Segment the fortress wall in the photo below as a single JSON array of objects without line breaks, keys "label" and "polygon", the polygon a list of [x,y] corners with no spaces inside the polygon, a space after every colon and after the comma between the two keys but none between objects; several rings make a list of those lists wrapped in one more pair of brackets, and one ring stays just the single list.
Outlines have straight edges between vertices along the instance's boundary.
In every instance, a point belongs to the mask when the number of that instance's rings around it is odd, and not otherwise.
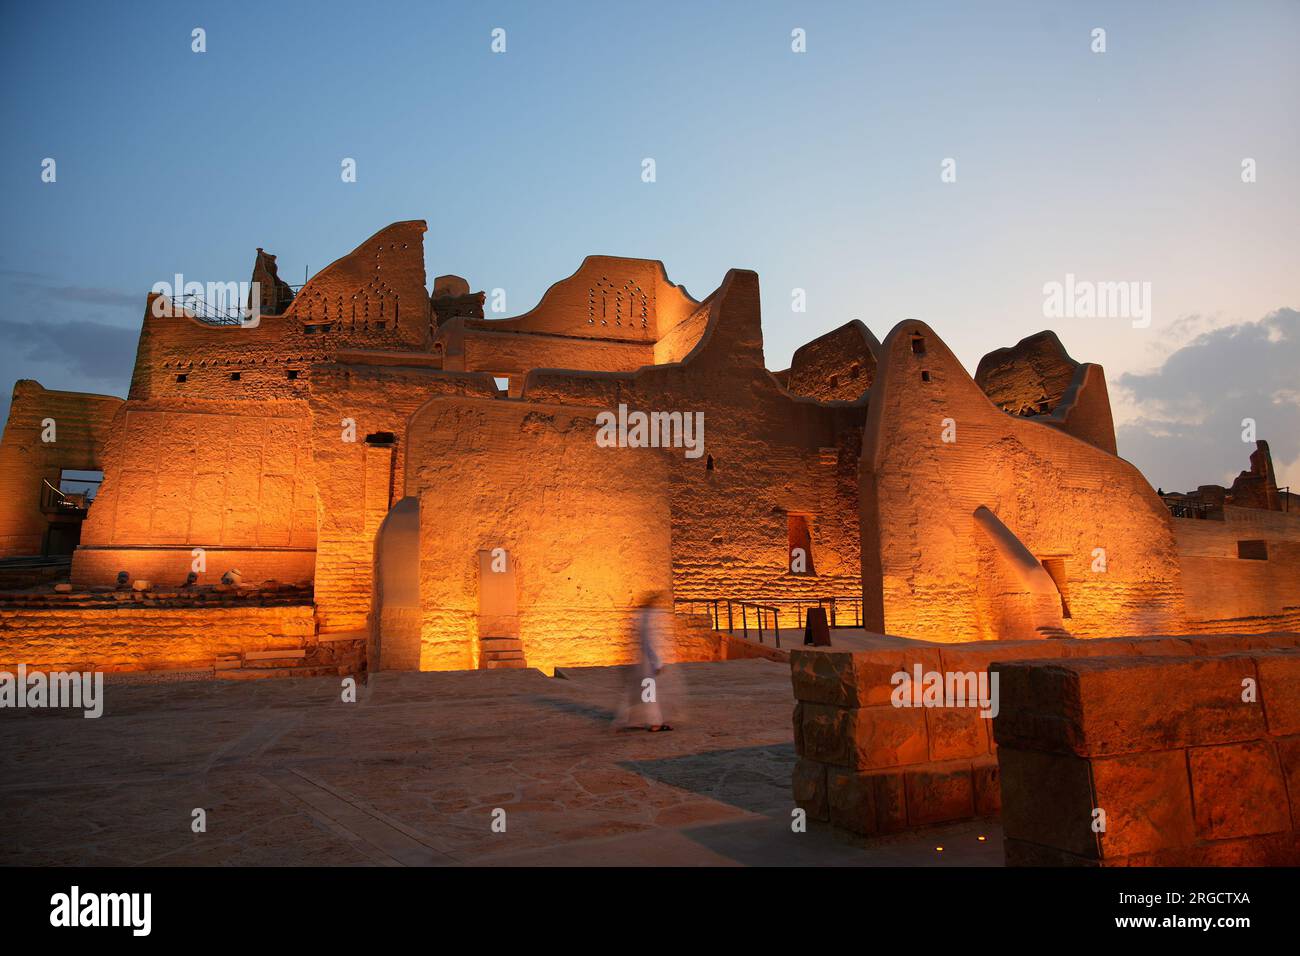
[{"label": "fortress wall", "polygon": [[129,397],[137,401],[280,400],[305,397],[313,364],[328,359],[338,342],[332,335],[305,335],[297,321],[285,316],[263,317],[257,327],[215,326],[186,315],[153,315],[155,296],[150,296],[145,310]]},{"label": "fortress wall", "polygon": [[[316,548],[316,523],[307,404],[300,402],[130,402],[123,405],[115,418],[105,452],[105,481],[83,528],[82,545],[73,559],[73,581],[79,584],[109,584],[120,569],[182,580],[191,568],[193,548],[249,551],[246,563],[279,580],[301,580],[304,552]],[[227,568],[211,560],[199,575],[199,583],[215,583]]]},{"label": "fortress wall", "polygon": [[802,346],[794,353],[785,386],[790,392],[824,401],[855,401],[865,393],[874,378],[877,364],[875,354],[880,345],[862,322],[855,320]]},{"label": "fortress wall", "polygon": [[[310,439],[313,469],[308,478],[315,491],[319,528],[315,577],[317,611],[323,631],[363,629],[371,612],[375,537],[383,518],[401,495],[407,445],[407,424],[410,416],[434,394],[495,395],[495,385],[486,374],[449,373],[434,369],[364,364],[328,364],[320,366],[311,393],[312,425]],[[368,436],[387,432],[395,438],[392,447],[372,447],[365,444]],[[345,418],[354,421],[353,442],[344,441]]]},{"label": "fortress wall", "polygon": [[[868,602],[884,606],[880,619],[867,621],[872,629],[938,641],[988,640],[999,636],[980,612],[982,579],[973,510],[987,505],[1037,558],[1061,558],[1071,614],[1063,626],[1076,637],[1177,631],[1182,621],[1182,582],[1169,516],[1153,491],[1133,466],[1052,427],[1007,415],[991,404],[939,338],[921,322],[905,322],[896,327],[884,344],[881,365],[871,395],[863,463],[863,532]],[[956,425],[956,442],[942,441],[946,418]],[[1093,571],[1096,548],[1105,551],[1106,572]],[[913,334],[922,336],[924,352],[914,352]]]},{"label": "fortress wall", "polygon": [[660,261],[589,255],[573,275],[552,285],[533,310],[518,317],[496,320],[466,320],[466,328],[510,332],[544,333],[583,338],[620,339],[653,346],[663,331],[671,330],[689,316],[699,304],[680,286],[671,284]]},{"label": "fortress wall", "polygon": [[351,252],[318,272],[299,292],[285,314],[306,325],[333,323],[343,336],[362,335],[379,347],[426,348],[431,336],[431,308],[424,265],[423,234],[428,230],[424,220],[397,222],[382,229]]},{"label": "fortress wall", "polygon": [[1079,366],[1071,391],[1046,422],[1113,455],[1117,454],[1115,430],[1104,371],[1101,366],[1089,363]]},{"label": "fortress wall", "polygon": [[[0,443],[0,551],[0,557],[40,555],[44,537],[49,522],[41,510],[43,479],[58,487],[62,470],[102,470],[103,453],[111,421],[123,402],[115,397],[45,389],[34,380],[21,380],[15,384],[9,416]],[[54,419],[54,442],[42,441],[44,419]]]},{"label": "fortress wall", "polygon": [[995,350],[981,358],[974,381],[994,405],[1013,415],[1029,417],[1061,429],[1113,455],[1117,453],[1113,420],[1103,368],[1089,363],[1081,364],[1070,357],[1054,332],[1045,331],[1026,337],[1012,347]]},{"label": "fortress wall", "polygon": [[[857,511],[857,447],[864,407],[828,408],[811,400],[792,399],[763,367],[757,275],[734,269],[710,300],[710,325],[695,349],[682,363],[645,368],[630,376],[535,373],[526,380],[525,399],[593,405],[595,411],[616,411],[621,402],[633,410],[704,414],[704,449],[699,458],[687,458],[682,448],[669,455],[673,553],[673,587],[676,600],[725,598],[783,604],[794,621],[793,600],[857,595],[861,587]],[[814,575],[795,575],[789,571],[789,514],[805,516],[811,527]]]},{"label": "fortress wall", "polygon": [[464,335],[464,368],[471,371],[481,371],[512,377],[512,386],[521,385],[524,374],[535,368],[567,368],[598,371],[631,371],[654,362],[654,349],[644,342],[612,341],[531,333],[512,333],[480,332],[469,328]]},{"label": "fortress wall", "polygon": [[637,657],[631,615],[640,595],[648,589],[669,590],[671,581],[666,452],[653,449],[612,449],[597,447],[593,410],[539,403],[445,397],[432,400],[412,419],[405,492],[420,498],[420,589],[424,611],[420,667],[425,670],[468,668],[477,665],[480,551],[504,548],[515,577],[518,614],[514,625],[530,667],[624,664]]},{"label": "fortress wall", "polygon": [[[1281,626],[1288,617],[1300,616],[1300,514],[1230,506],[1223,507],[1223,520],[1173,519],[1185,591],[1189,626],[1211,629],[1252,627],[1241,618],[1261,618],[1255,625],[1265,627]],[[1264,542],[1267,560],[1238,557],[1240,542]]]},{"label": "fortress wall", "polygon": [[1199,556],[1238,557],[1238,542],[1245,540],[1265,540],[1271,542],[1300,542],[1300,512],[1289,513],[1227,505],[1222,508],[1223,520],[1182,518],[1172,521],[1180,553]]},{"label": "fortress wall", "polygon": [[[784,604],[793,622],[793,599],[858,594],[857,444],[864,412],[862,405],[833,408],[789,397],[762,367],[757,276],[733,271],[711,301],[711,323],[699,345],[682,364],[644,368],[633,374],[534,372],[527,377],[521,401],[433,401],[411,421],[406,493],[421,495],[425,667],[469,666],[476,628],[478,551],[502,546],[517,557],[519,628],[529,664],[612,663],[630,659],[628,617],[639,590],[670,586],[677,601],[717,597]],[[704,413],[704,446],[698,458],[686,458],[686,449],[602,448],[596,444],[596,416],[622,404],[632,412]],[[806,516],[811,526],[814,576],[790,574],[788,512]],[[446,560],[459,570],[447,576]]]},{"label": "fortress wall", "polygon": [[699,342],[706,331],[711,310],[710,302],[707,300],[688,313],[674,325],[670,326],[664,321],[660,322],[661,338],[655,343],[653,361],[654,365],[681,362],[686,358]]},{"label": "fortress wall", "polygon": [[429,344],[431,315],[425,280],[422,241],[424,222],[402,222],[387,227],[313,277],[301,291],[283,316],[261,316],[256,327],[215,326],[186,314],[173,314],[171,303],[151,295],[146,306],[130,393],[131,399],[276,399],[304,397],[314,364],[331,359],[341,349],[423,349]]},{"label": "fortress wall", "polygon": [[1042,406],[1044,415],[1056,408],[1071,385],[1079,364],[1070,357],[1054,332],[1044,331],[1025,338],[1012,347],[998,349],[985,355],[979,363],[973,380],[995,406],[1015,416]]}]

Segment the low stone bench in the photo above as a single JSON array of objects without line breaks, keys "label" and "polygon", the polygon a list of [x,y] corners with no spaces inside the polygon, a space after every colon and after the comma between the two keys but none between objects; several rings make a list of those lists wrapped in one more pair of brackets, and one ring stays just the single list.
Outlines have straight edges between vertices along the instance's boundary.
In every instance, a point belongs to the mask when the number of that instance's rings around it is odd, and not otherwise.
[{"label": "low stone bench", "polygon": [[1300,649],[1252,650],[1209,657],[1111,657],[998,664],[1003,707],[993,724],[1001,776],[1006,857],[1009,865],[1100,865],[1223,866],[1300,864]]},{"label": "low stone bench", "polygon": [[[867,836],[998,815],[1002,804],[998,748],[989,719],[979,716],[980,707],[894,707],[892,676],[921,667],[923,672],[985,674],[994,663],[1024,660],[1128,659],[1151,656],[1194,659],[1226,653],[1300,647],[1300,634],[1269,634],[941,644],[881,636],[871,638],[868,649],[851,651],[822,648],[792,648],[790,661],[795,704],[793,718],[797,759],[792,782],[795,802],[812,819]],[[1013,692],[1002,684],[998,694],[1000,707],[1006,708]]]}]

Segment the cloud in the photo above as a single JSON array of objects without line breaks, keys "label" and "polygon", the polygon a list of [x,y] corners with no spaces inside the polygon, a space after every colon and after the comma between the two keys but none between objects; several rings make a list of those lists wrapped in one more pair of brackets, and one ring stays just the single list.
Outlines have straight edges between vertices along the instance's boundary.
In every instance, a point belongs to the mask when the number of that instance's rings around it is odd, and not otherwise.
[{"label": "cloud", "polygon": [[134,362],[138,330],[91,320],[75,320],[63,322],[20,322],[0,318],[0,338],[6,342],[10,353],[47,365],[61,366],[75,375],[102,382],[118,382],[129,378]]},{"label": "cloud", "polygon": [[57,301],[106,307],[121,307],[138,308],[142,313],[146,297],[138,293],[130,293],[115,289],[52,284],[26,279],[13,279],[10,284],[13,291],[29,300]]},{"label": "cloud", "polygon": [[1300,367],[1300,312],[1284,307],[1255,322],[1236,323],[1200,333],[1191,342],[1171,353],[1157,370],[1124,374],[1118,380],[1119,399],[1131,416],[1116,429],[1120,453],[1140,468],[1152,483],[1169,490],[1190,490],[1201,484],[1227,484],[1246,467],[1253,444],[1243,443],[1243,420],[1254,420],[1257,437],[1268,441],[1281,484],[1287,483],[1283,470],[1300,470],[1300,389],[1297,372]]}]

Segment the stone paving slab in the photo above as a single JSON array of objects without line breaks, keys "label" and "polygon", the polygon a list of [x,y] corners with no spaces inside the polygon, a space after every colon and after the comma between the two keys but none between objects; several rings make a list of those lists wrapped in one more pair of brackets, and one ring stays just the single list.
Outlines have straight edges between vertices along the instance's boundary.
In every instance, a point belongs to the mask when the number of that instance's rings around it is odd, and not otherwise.
[{"label": "stone paving slab", "polygon": [[[535,670],[376,674],[360,688],[357,703],[343,703],[339,678],[237,683],[209,681],[108,685],[103,718],[88,721],[77,712],[0,710],[0,864],[383,866],[472,865],[1001,865],[1001,834],[987,823],[940,832],[945,853],[937,853],[933,833],[880,844],[853,843],[813,823],[808,833],[791,833],[792,699],[788,667],[764,659],[670,666],[662,683],[674,696],[672,733],[616,732],[611,723],[628,687],[626,668],[582,668],[551,679]],[[207,810],[207,832],[191,832],[193,809]],[[493,832],[494,811],[504,811],[505,832]]]}]

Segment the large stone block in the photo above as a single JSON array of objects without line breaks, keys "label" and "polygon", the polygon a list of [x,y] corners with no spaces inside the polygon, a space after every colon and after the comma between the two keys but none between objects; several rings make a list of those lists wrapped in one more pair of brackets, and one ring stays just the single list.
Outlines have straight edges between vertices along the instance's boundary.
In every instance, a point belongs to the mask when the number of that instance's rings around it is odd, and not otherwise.
[{"label": "large stone block", "polygon": [[792,687],[796,700],[842,707],[852,706],[857,699],[855,686],[856,682],[852,652],[799,650],[795,648],[790,653]]},{"label": "large stone block", "polygon": [[1042,640],[1038,641],[988,641],[949,646],[941,648],[941,669],[946,672],[976,672],[987,671],[995,663],[1029,660],[1058,659],[1067,656],[1067,646],[1075,642],[1060,640]]},{"label": "large stone block", "polygon": [[928,759],[926,726],[924,711],[918,708],[895,708],[888,705],[863,708],[844,708],[804,702],[802,724],[803,756],[830,764],[858,769],[866,769],[922,763]]},{"label": "large stone block", "polygon": [[795,804],[806,811],[809,818],[823,821],[828,820],[827,769],[825,765],[811,760],[801,759],[796,762],[792,777],[792,787]]},{"label": "large stone block", "polygon": [[832,767],[828,769],[827,785],[831,824],[864,835],[892,833],[906,829],[909,825],[903,772],[898,770],[870,771],[864,772]]},{"label": "large stone block", "polygon": [[910,826],[920,826],[969,819],[975,815],[973,787],[970,762],[962,762],[906,769],[905,776],[908,821]]},{"label": "large stone block", "polygon": [[1259,691],[1269,732],[1275,735],[1291,735],[1300,734],[1300,652],[1293,650],[1271,650],[1252,654],[1258,673]]},{"label": "large stone block", "polygon": [[911,674],[918,663],[925,671],[938,670],[940,663],[940,649],[920,645],[852,652],[821,650],[792,649],[790,658],[793,690],[795,699],[847,707],[865,707],[890,703],[895,684],[892,679],[899,672]]},{"label": "large stone block", "polygon": [[988,720],[980,716],[980,709],[976,707],[936,707],[925,709],[930,759],[934,761],[979,757],[988,754],[989,740],[987,728]]},{"label": "large stone block", "polygon": [[848,767],[852,761],[852,754],[849,727],[849,709],[833,705],[811,703],[804,701],[801,708],[801,731],[797,738],[803,742],[799,756],[828,764]]},{"label": "large stone block", "polygon": [[1192,797],[1198,834],[1205,839],[1217,840],[1266,834],[1290,829],[1291,823],[1281,768],[1271,743],[1266,741],[1190,749],[1188,755]]},{"label": "large stone block", "polygon": [[1105,812],[1105,829],[1099,836],[1103,858],[1109,858],[1192,845],[1196,838],[1188,780],[1186,750],[1175,750],[1098,759],[1091,763],[1096,806]]},{"label": "large stone block", "polygon": [[1300,835],[1300,735],[1275,741],[1285,785],[1289,798],[1293,829]]},{"label": "large stone block", "polygon": [[997,816],[1001,807],[1001,788],[999,766],[995,757],[985,756],[972,761],[972,783],[976,817]]},{"label": "large stone block", "polygon": [[1242,701],[1242,679],[1255,676],[1255,663],[1248,655],[1228,655],[1212,658],[1105,657],[999,664],[1001,709],[993,727],[997,745],[1091,756],[1104,756],[1255,739],[1265,734],[1264,712],[1258,703]]},{"label": "large stone block", "polygon": [[1300,637],[1294,634],[1276,633],[1266,634],[1226,634],[1190,636],[1183,639],[1190,647],[1193,654],[1209,656],[1256,650],[1260,651],[1281,650],[1300,646]]},{"label": "large stone block", "polygon": [[792,716],[795,752],[797,756],[803,756],[804,752],[804,743],[802,727],[803,721],[803,713],[804,705],[802,701],[796,700]]},{"label": "large stone block", "polygon": [[1101,856],[1098,835],[1093,829],[1094,818],[1089,761],[1075,755],[1022,750],[1003,745],[998,754],[1001,789],[1002,822],[1008,845],[1014,840],[1062,851],[1087,860],[1099,860]]}]

